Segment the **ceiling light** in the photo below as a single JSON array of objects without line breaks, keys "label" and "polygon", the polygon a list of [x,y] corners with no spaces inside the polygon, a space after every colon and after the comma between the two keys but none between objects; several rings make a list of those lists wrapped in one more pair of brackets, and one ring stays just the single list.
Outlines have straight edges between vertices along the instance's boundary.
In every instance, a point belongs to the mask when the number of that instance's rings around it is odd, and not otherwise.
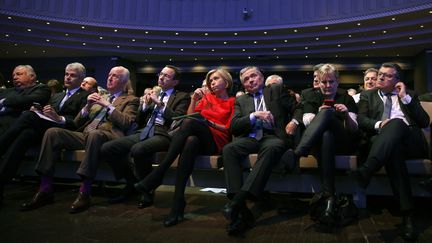
[{"label": "ceiling light", "polygon": [[289,42],[287,41],[289,40],[284,40],[285,43]]},{"label": "ceiling light", "polygon": [[150,47],[149,46],[149,50],[152,50],[154,48]]},{"label": "ceiling light", "polygon": [[9,34],[5,34],[5,37],[9,37]]},{"label": "ceiling light", "polygon": [[273,47],[273,51],[276,51],[278,49],[274,48]]},{"label": "ceiling light", "polygon": [[135,42],[137,40],[133,39],[132,38],[132,42]]},{"label": "ceiling light", "polygon": [[304,47],[305,50],[309,49],[308,48],[308,46]]},{"label": "ceiling light", "polygon": [[350,34],[347,36],[350,38],[353,36]]},{"label": "ceiling light", "polygon": [[364,56],[368,57],[370,55],[367,54]]},{"label": "ceiling light", "polygon": [[206,36],[208,36],[208,33],[203,34]]},{"label": "ceiling light", "polygon": [[101,40],[104,38],[101,36],[98,38]]},{"label": "ceiling light", "polygon": [[115,47],[120,48],[120,46],[118,45]]},{"label": "ceiling light", "polygon": [[172,58],[170,58],[169,61],[172,61]]},{"label": "ceiling light", "polygon": [[50,42],[50,40],[48,39],[46,39],[46,42]]},{"label": "ceiling light", "polygon": [[409,40],[412,40],[414,38],[411,36],[410,35]]},{"label": "ceiling light", "polygon": [[357,26],[361,26],[361,23],[357,23]]},{"label": "ceiling light", "polygon": [[276,56],[277,59],[279,59],[279,56]]},{"label": "ceiling light", "polygon": [[219,59],[224,60],[224,58],[222,57]]},{"label": "ceiling light", "polygon": [[337,58],[338,56],[336,53],[335,57]]},{"label": "ceiling light", "polygon": [[116,29],[112,30],[115,32],[118,32],[118,30]]},{"label": "ceiling light", "polygon": [[210,51],[214,52],[216,50],[213,49]]},{"label": "ceiling light", "polygon": [[10,20],[13,18],[10,16],[6,17]]},{"label": "ceiling light", "polygon": [[233,34],[236,36],[239,34],[236,32]]},{"label": "ceiling light", "polygon": [[46,22],[47,25],[50,25],[50,22]]},{"label": "ceiling light", "polygon": [[14,43],[14,46],[18,46],[18,44],[16,43]]},{"label": "ceiling light", "polygon": [[330,28],[327,26],[325,26],[325,30],[328,30]]},{"label": "ceiling light", "polygon": [[46,53],[45,49],[44,51],[43,49],[42,53]]},{"label": "ceiling light", "polygon": [[268,33],[265,31],[262,33],[265,35]]},{"label": "ceiling light", "polygon": [[24,50],[24,54],[27,54],[27,52],[28,51]]},{"label": "ceiling light", "polygon": [[81,44],[84,46],[87,44],[84,42]]},{"label": "ceiling light", "polygon": [[148,34],[150,32],[146,31],[145,30],[145,34]]},{"label": "ceiling light", "polygon": [[244,52],[247,50],[243,49],[241,50]]},{"label": "ceiling light", "polygon": [[294,29],[293,32],[297,33],[298,30],[296,29]]},{"label": "ceiling light", "polygon": [[226,46],[227,42],[226,41],[223,42]]},{"label": "ceiling light", "polygon": [[251,56],[248,56],[248,59],[251,59]]},{"label": "ceiling light", "polygon": [[178,31],[177,33],[176,31],[175,35],[179,35]]},{"label": "ceiling light", "polygon": [[29,32],[33,31],[29,28],[26,30]]},{"label": "ceiling light", "polygon": [[420,28],[424,28],[424,25],[420,25]]},{"label": "ceiling light", "polygon": [[69,34],[67,33],[65,33],[65,36],[69,36]]},{"label": "ceiling light", "polygon": [[85,29],[85,26],[81,26],[81,29]]},{"label": "ceiling light", "polygon": [[385,30],[382,31],[383,35],[384,34],[388,32]]},{"label": "ceiling light", "polygon": [[341,47],[341,45],[339,44],[336,46]]},{"label": "ceiling light", "polygon": [[432,14],[432,10],[430,10],[429,13]]},{"label": "ceiling light", "polygon": [[395,21],[397,19],[394,17],[390,20]]},{"label": "ceiling light", "polygon": [[376,44],[376,42],[374,41],[372,41],[372,44]]},{"label": "ceiling light", "polygon": [[184,51],[183,47],[182,49],[181,47],[180,51]]},{"label": "ceiling light", "polygon": [[256,44],[259,42],[255,41],[252,43]]},{"label": "ceiling light", "polygon": [[167,41],[165,40],[163,41],[164,45]]},{"label": "ceiling light", "polygon": [[193,59],[196,61],[199,59],[195,58]]},{"label": "ceiling light", "polygon": [[308,58],[307,54],[305,57],[306,58]]},{"label": "ceiling light", "polygon": [[316,37],[315,40],[318,41],[319,39],[319,37]]}]

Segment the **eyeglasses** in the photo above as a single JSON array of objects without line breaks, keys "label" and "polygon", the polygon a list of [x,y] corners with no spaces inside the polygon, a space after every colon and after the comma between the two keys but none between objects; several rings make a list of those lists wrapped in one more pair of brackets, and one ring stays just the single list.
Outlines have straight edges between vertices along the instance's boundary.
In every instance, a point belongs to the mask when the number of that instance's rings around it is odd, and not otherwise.
[{"label": "eyeglasses", "polygon": [[396,76],[393,74],[391,74],[379,72],[378,75],[378,77],[383,76],[385,78],[393,79],[392,78]]},{"label": "eyeglasses", "polygon": [[158,72],[158,77],[165,77],[169,79],[173,78],[171,75],[161,72],[159,74]]},{"label": "eyeglasses", "polygon": [[364,81],[367,81],[372,80],[370,81],[375,81],[378,79],[375,77],[366,77],[365,76]]}]

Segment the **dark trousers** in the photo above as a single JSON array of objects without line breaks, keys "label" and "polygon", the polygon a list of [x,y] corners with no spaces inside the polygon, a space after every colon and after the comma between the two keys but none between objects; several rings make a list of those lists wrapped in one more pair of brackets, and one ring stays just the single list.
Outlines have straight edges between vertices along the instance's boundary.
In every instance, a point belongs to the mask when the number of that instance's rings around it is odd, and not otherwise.
[{"label": "dark trousers", "polygon": [[295,153],[300,156],[306,156],[312,152],[317,156],[318,161],[321,171],[322,189],[332,194],[335,192],[335,155],[340,154],[347,154],[354,152],[358,139],[357,134],[351,133],[345,129],[342,121],[335,117],[333,109],[323,109],[317,113],[311,123],[306,129],[300,141],[295,150]]},{"label": "dark trousers", "polygon": [[51,127],[59,127],[62,125],[39,118],[34,112],[28,111],[24,111],[21,115],[9,128],[0,135],[0,157],[3,157],[0,161],[0,181],[5,183],[15,176],[23,160],[28,149],[33,145],[39,144],[45,131]]},{"label": "dark trousers", "polygon": [[373,174],[384,166],[390,181],[395,199],[399,202],[401,211],[406,211],[414,209],[409,177],[405,161],[406,159],[415,158],[419,158],[427,156],[427,145],[421,130],[417,127],[410,127],[404,123],[402,119],[393,119],[385,125],[378,135],[371,138],[372,145],[368,156],[365,162],[359,169],[368,180]]},{"label": "dark trousers", "polygon": [[[223,156],[225,177],[228,196],[230,199],[236,194],[242,191],[248,192],[250,194],[257,197],[261,194],[271,174],[273,168],[279,161],[283,153],[286,149],[286,145],[283,140],[274,135],[264,134],[263,138],[259,141],[253,138],[245,137],[241,137],[237,138],[232,142],[226,145],[223,149]],[[258,158],[250,173],[243,183],[243,173],[244,169],[242,164],[248,155],[254,153],[258,153]]]},{"label": "dark trousers", "polygon": [[215,143],[211,132],[208,126],[199,121],[192,119],[184,119],[180,128],[173,137],[166,156],[156,169],[155,169],[146,177],[142,181],[145,188],[149,191],[155,189],[162,184],[164,175],[179,154],[180,155],[177,168],[177,175],[175,188],[174,203],[175,204],[184,200],[184,192],[188,179],[192,172],[194,167],[194,162],[197,155],[211,155],[217,153],[217,147]]},{"label": "dark trousers", "polygon": [[[138,133],[116,139],[103,144],[101,151],[101,156],[102,160],[107,162],[112,168],[114,174],[117,180],[124,178],[129,182],[130,182],[136,178],[141,179],[148,175],[152,170],[152,164],[154,160],[154,156],[156,152],[166,151],[168,149],[170,142],[170,138],[166,135],[159,135],[156,127],[156,135],[153,136],[142,141],[140,139],[140,133]],[[130,164],[129,157],[133,158],[133,166]],[[132,167],[134,167],[134,171],[132,171]]]}]

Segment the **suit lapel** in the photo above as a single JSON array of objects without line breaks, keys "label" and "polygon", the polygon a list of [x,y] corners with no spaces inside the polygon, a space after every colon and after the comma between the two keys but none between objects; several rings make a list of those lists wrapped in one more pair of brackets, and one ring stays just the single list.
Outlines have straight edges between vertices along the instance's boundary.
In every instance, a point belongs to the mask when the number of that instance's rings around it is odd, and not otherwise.
[{"label": "suit lapel", "polygon": [[168,107],[172,107],[171,106],[175,99],[177,91],[176,93],[175,89],[170,96],[168,100],[167,105]]},{"label": "suit lapel", "polygon": [[272,94],[272,89],[268,87],[265,87],[263,90],[264,99],[266,107],[266,108],[269,112],[271,109],[270,110]]}]

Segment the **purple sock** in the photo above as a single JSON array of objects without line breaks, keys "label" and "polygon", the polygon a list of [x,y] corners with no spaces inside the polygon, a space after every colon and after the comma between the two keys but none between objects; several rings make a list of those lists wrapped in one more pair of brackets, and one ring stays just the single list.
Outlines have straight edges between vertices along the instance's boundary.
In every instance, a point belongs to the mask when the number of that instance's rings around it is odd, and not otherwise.
[{"label": "purple sock", "polygon": [[39,189],[40,192],[44,192],[49,193],[53,192],[53,181],[52,177],[43,175],[41,177],[41,181]]},{"label": "purple sock", "polygon": [[81,184],[79,191],[80,192],[87,195],[91,194],[92,180],[93,179],[84,179]]}]

